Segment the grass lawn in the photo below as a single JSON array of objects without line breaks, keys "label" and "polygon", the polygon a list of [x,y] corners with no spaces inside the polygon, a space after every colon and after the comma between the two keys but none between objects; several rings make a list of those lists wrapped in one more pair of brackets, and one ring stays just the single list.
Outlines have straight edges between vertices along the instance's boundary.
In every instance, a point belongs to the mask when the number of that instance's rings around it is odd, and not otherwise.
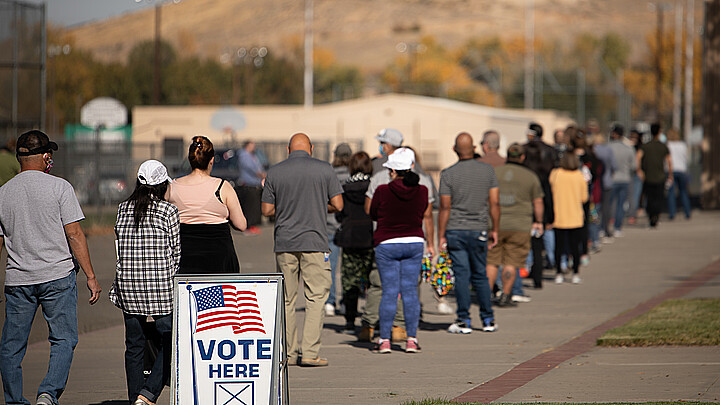
[{"label": "grass lawn", "polygon": [[598,339],[597,344],[603,346],[644,346],[667,345],[693,346],[720,345],[720,299],[672,299],[664,302],[647,313],[632,320],[620,327],[611,329]]},{"label": "grass lawn", "polygon": [[[689,405],[710,404],[708,403],[681,401],[677,402],[656,402],[634,403],[574,403],[571,405]],[[427,400],[416,402],[405,402],[401,405],[456,405],[459,404],[448,400],[432,399],[427,399]],[[539,404],[544,405],[567,405],[567,403],[527,403],[535,405]],[[464,403],[467,405],[479,404],[481,403]],[[509,403],[504,405],[510,405]],[[512,405],[518,405],[517,403]],[[504,404],[496,404],[500,405]]]}]

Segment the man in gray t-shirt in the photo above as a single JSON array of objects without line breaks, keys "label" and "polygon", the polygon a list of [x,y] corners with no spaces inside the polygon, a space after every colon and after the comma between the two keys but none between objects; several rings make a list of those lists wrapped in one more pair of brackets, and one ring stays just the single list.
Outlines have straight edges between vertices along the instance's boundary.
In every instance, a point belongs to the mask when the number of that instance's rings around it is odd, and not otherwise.
[{"label": "man in gray t-shirt", "polygon": [[[327,211],[341,211],[343,207],[342,188],[331,166],[327,163],[311,157],[313,147],[307,135],[300,133],[292,136],[288,148],[289,158],[268,169],[262,197],[262,215],[276,217],[274,238],[277,269],[285,275],[285,297],[286,331],[289,362],[298,362],[302,366],[327,366],[329,361],[319,357],[324,316],[324,305],[328,298],[331,281],[331,271],[326,223]],[[306,305],[302,345],[302,359],[298,359],[299,353],[295,315],[295,304],[300,276],[304,282]]]},{"label": "man in gray t-shirt", "polygon": [[41,306],[49,331],[48,339],[51,344],[48,371],[37,392],[37,404],[56,404],[66,385],[77,339],[77,315],[76,260],[87,277],[87,286],[91,293],[90,304],[97,302],[101,291],[92,267],[85,237],[79,223],[84,217],[71,185],[63,179],[47,174],[52,165],[52,153],[58,146],[40,131],[34,130],[23,134],[18,138],[16,154],[22,171],[0,188],[0,244],[5,244],[8,254],[5,285],[6,315],[0,346],[0,363],[6,403],[29,403],[23,396],[23,381],[21,365],[27,346],[27,342],[37,307]]},{"label": "man in gray t-shirt", "polygon": [[[456,320],[447,330],[451,333],[471,333],[470,311],[470,283],[474,287],[479,302],[483,331],[492,332],[496,330],[491,302],[491,292],[485,266],[487,251],[497,243],[500,217],[499,194],[498,182],[493,167],[473,159],[475,147],[471,136],[463,132],[456,137],[454,149],[460,161],[441,171],[439,194],[440,194],[440,209],[438,217],[438,230],[439,246],[442,250],[446,245],[455,273],[455,292],[457,300]],[[490,229],[489,216],[493,221]]]}]

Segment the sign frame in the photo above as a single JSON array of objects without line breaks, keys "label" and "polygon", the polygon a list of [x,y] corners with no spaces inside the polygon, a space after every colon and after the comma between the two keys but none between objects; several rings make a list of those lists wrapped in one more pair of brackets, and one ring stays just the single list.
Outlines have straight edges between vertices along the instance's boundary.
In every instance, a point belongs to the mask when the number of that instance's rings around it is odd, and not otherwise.
[{"label": "sign frame", "polygon": [[[202,275],[177,275],[173,277],[173,315],[172,346],[173,350],[171,372],[172,405],[198,405],[197,396],[194,403],[182,402],[178,391],[180,385],[179,366],[179,351],[180,331],[178,327],[180,313],[178,309],[180,300],[179,293],[181,288],[191,291],[193,286],[210,286],[223,284],[252,283],[277,283],[277,290],[275,301],[275,319],[269,321],[274,323],[274,332],[272,348],[270,393],[269,394],[269,405],[289,405],[288,372],[288,367],[284,302],[284,277],[280,272],[270,274],[224,274]],[[196,372],[193,361],[193,374]]]}]

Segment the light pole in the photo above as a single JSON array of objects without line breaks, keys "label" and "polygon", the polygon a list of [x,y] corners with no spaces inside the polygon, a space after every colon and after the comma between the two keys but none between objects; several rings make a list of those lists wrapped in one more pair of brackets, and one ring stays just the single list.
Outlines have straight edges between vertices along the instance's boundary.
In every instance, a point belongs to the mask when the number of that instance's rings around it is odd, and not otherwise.
[{"label": "light pole", "polygon": [[310,109],[313,105],[314,79],[313,72],[314,68],[313,51],[313,0],[305,0],[305,24],[304,47],[304,105],[305,109]]},{"label": "light pole", "polygon": [[659,123],[662,118],[661,114],[662,78],[662,62],[663,44],[664,16],[664,11],[671,9],[668,4],[661,2],[655,3],[648,3],[649,8],[657,13],[656,41],[657,45],[655,63],[656,77],[655,100],[655,107],[656,119]]},{"label": "light pole", "polygon": [[533,109],[534,91],[534,61],[535,57],[534,50],[534,0],[526,0],[525,20],[525,49],[524,72],[524,109]]}]

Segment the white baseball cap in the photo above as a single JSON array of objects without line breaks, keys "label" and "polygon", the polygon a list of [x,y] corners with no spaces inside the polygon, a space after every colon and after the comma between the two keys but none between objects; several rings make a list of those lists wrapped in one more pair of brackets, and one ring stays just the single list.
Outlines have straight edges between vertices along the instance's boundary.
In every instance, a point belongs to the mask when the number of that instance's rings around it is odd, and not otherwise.
[{"label": "white baseball cap", "polygon": [[383,168],[384,167],[395,170],[410,170],[412,166],[415,161],[415,153],[411,149],[402,147],[396,150],[389,156],[387,162],[383,164]]},{"label": "white baseball cap", "polygon": [[147,160],[140,165],[137,177],[141,184],[154,186],[162,183],[166,181],[172,182],[172,179],[168,175],[166,167],[160,162],[156,160]]}]

